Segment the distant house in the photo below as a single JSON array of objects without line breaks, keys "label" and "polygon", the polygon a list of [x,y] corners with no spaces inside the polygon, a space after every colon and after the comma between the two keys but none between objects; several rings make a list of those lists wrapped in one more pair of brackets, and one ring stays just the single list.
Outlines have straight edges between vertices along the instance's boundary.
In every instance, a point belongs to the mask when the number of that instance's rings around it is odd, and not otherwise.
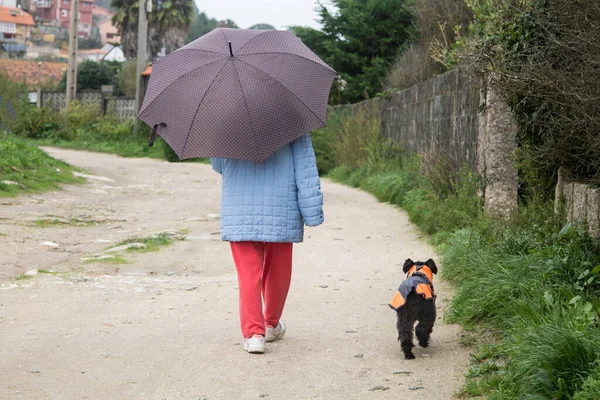
[{"label": "distant house", "polygon": [[[78,50],[77,58],[77,62],[80,63],[86,61],[98,62],[105,61],[114,61],[123,62],[127,60],[124,55],[120,46],[115,46],[108,44],[100,49]],[[68,60],[68,51],[61,51],[59,58],[62,60]]]},{"label": "distant house", "polygon": [[103,7],[97,6],[99,5],[94,4],[92,7],[92,14],[95,16],[100,16],[106,18],[113,18],[111,17],[115,15],[115,13]]},{"label": "distant house", "polygon": [[[54,21],[62,27],[66,29],[70,29],[71,0],[37,0],[36,7],[36,15],[41,19],[48,21]],[[94,0],[80,0],[79,5],[79,14],[78,33],[80,37],[89,37],[92,29],[92,11]]]},{"label": "distant house", "polygon": [[0,7],[6,7],[13,8],[17,8],[17,0],[0,0]]},{"label": "distant house", "polygon": [[98,23],[98,26],[100,34],[101,44],[105,45],[108,43],[120,43],[120,38],[118,35],[118,29],[113,25],[111,17],[108,17]]},{"label": "distant house", "polygon": [[4,51],[18,53],[24,53],[31,36],[31,29],[34,25],[34,21],[32,16],[19,8],[5,7],[0,7],[0,43]]}]

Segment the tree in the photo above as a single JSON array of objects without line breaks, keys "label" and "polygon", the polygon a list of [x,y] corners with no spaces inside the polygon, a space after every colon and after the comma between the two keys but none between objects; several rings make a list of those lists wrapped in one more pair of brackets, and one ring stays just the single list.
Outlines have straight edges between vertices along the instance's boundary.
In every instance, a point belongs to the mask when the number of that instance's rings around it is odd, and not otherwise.
[{"label": "tree", "polygon": [[205,12],[201,12],[196,18],[192,24],[190,28],[186,43],[189,43],[208,33],[214,29],[218,27],[227,28],[239,28],[237,24],[233,21],[229,19],[222,21],[217,21],[216,19],[208,17]]},{"label": "tree", "polygon": [[248,28],[248,29],[267,30],[273,30],[277,29],[273,26],[269,24],[263,23],[258,23],[260,24],[256,24]]},{"label": "tree", "polygon": [[193,20],[195,5],[193,0],[167,0],[159,3],[155,13],[150,14],[149,20],[159,36],[158,38],[153,37],[160,47],[152,50],[158,51],[162,46],[165,46],[167,54],[185,45],[186,39],[188,35],[189,28]]},{"label": "tree", "polygon": [[[77,91],[86,90],[100,90],[102,85],[117,85],[116,77],[111,67],[108,63],[102,62],[84,61],[78,65],[77,76]],[[58,85],[57,90],[66,90],[66,71]]]},{"label": "tree", "polygon": [[332,5],[338,10],[334,13],[319,2],[319,21],[323,27],[321,32],[307,27],[293,27],[292,29],[312,50],[337,71],[345,82],[345,87],[341,94],[343,102],[355,102],[375,95],[382,90],[382,83],[388,69],[398,52],[409,40],[413,32],[413,18],[409,6],[413,4],[413,0],[331,0]]},{"label": "tree", "polygon": [[121,44],[125,57],[130,58],[136,56],[137,46],[137,38],[139,7],[139,1],[131,0],[112,0],[112,6],[118,9],[118,12],[113,16],[112,21],[118,30],[118,34],[121,39]]},{"label": "tree", "polygon": [[[173,51],[185,44],[185,40],[194,17],[197,13],[197,9],[193,0],[153,0],[153,12],[148,15],[148,41],[151,54],[155,54],[164,46],[168,52]],[[122,45],[125,56],[129,58],[135,57],[137,50],[137,39],[139,8],[139,0],[113,0],[111,4],[119,10],[113,17],[113,22],[117,27],[122,41]]]},{"label": "tree", "polygon": [[205,12],[201,12],[196,18],[190,27],[189,33],[186,42],[189,43],[193,41],[211,31],[215,28],[217,24],[217,20],[213,18],[208,17]]}]

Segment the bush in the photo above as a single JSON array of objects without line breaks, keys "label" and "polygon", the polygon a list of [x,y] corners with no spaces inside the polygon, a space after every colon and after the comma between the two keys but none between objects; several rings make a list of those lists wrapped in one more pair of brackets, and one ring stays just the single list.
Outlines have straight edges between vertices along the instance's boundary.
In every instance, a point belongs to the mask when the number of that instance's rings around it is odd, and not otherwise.
[{"label": "bush", "polygon": [[12,130],[16,135],[28,138],[35,139],[49,138],[60,129],[59,120],[52,110],[47,107],[38,108],[34,105],[30,104],[27,102],[22,102],[20,107],[18,109]]},{"label": "bush", "polygon": [[124,64],[119,73],[118,78],[119,86],[121,91],[124,96],[129,97],[135,97],[136,93],[137,82],[136,78],[137,70],[137,63],[136,59],[130,59]]},{"label": "bush", "polygon": [[[117,82],[115,73],[109,64],[105,62],[84,61],[77,66],[77,91],[88,90],[100,90],[102,85],[116,85]],[[57,90],[66,90],[66,84],[67,74],[66,71],[57,87]]]}]

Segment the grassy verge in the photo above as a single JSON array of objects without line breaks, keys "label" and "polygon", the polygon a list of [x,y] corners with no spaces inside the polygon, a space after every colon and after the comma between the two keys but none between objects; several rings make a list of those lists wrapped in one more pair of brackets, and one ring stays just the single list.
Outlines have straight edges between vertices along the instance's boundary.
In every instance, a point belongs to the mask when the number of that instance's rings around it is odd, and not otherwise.
[{"label": "grassy verge", "polygon": [[58,189],[60,184],[66,184],[82,182],[82,179],[74,177],[72,173],[76,169],[61,161],[52,158],[29,141],[10,135],[0,135],[0,197],[6,197],[27,192],[39,192]]},{"label": "grassy verge", "polygon": [[[443,258],[443,276],[454,284],[456,292],[447,317],[472,331],[471,341],[475,346],[475,352],[462,394],[463,398],[520,399],[565,399],[588,400],[600,398],[600,301],[600,246],[585,233],[565,223],[562,217],[555,215],[551,202],[528,200],[509,221],[492,220],[483,215],[477,194],[478,184],[476,177],[466,169],[450,172],[441,164],[422,163],[418,158],[406,156],[366,128],[379,125],[377,121],[359,115],[341,124],[335,124],[318,134],[328,136],[333,140],[327,145],[334,149],[328,176],[335,180],[373,193],[379,200],[395,204],[405,209],[414,223],[429,236]],[[353,152],[351,143],[360,143]]]},{"label": "grassy verge", "polygon": [[[98,111],[74,101],[66,112],[56,113],[46,108],[39,109],[29,104],[22,104],[19,108],[12,129],[16,135],[34,140],[39,144],[60,147],[116,154],[125,157],[146,157],[158,159],[163,159],[174,162],[179,161],[177,156],[161,137],[157,137],[153,147],[149,147],[150,128],[140,122],[136,127],[132,121],[122,121],[110,116],[101,116]],[[193,159],[192,161],[206,162],[206,159]]]}]

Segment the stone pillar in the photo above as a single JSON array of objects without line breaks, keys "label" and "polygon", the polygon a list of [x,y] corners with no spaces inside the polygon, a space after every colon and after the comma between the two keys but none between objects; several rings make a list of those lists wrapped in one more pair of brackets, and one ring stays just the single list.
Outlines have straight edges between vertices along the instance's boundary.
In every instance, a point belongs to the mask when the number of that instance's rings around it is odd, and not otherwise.
[{"label": "stone pillar", "polygon": [[600,189],[594,188],[587,188],[587,221],[590,235],[595,238],[600,238]]},{"label": "stone pillar", "polygon": [[484,135],[480,143],[484,147],[479,149],[483,157],[482,165],[484,172],[485,187],[484,196],[484,210],[486,214],[507,218],[516,210],[518,197],[517,190],[518,180],[517,171],[514,165],[514,153],[516,149],[516,137],[517,127],[510,109],[503,99],[491,90],[489,84],[485,96],[485,112],[481,118],[485,118],[485,124],[480,124],[480,130],[479,135]]}]

